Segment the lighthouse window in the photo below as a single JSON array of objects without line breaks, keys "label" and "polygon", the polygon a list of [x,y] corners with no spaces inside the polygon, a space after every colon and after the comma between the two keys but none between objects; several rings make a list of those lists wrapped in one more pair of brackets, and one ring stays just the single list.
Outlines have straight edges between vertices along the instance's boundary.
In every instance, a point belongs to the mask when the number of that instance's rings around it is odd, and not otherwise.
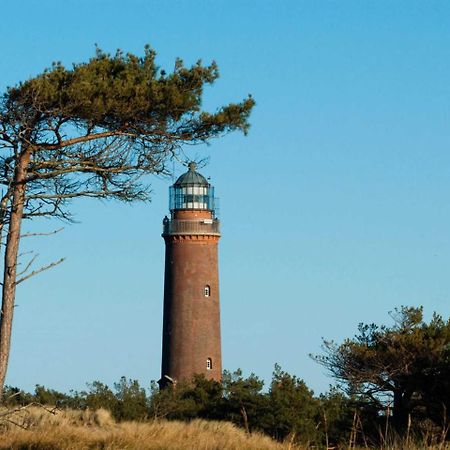
[{"label": "lighthouse window", "polygon": [[206,368],[207,370],[211,370],[212,368],[212,362],[211,358],[207,358],[206,363]]},{"label": "lighthouse window", "polygon": [[210,297],[211,290],[209,285],[205,285],[204,290],[204,296],[206,297]]}]

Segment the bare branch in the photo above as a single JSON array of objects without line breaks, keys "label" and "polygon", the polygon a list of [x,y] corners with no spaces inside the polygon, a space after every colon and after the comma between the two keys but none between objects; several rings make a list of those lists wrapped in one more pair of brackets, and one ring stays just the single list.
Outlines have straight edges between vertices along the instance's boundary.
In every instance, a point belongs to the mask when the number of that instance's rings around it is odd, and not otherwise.
[{"label": "bare branch", "polygon": [[[9,423],[20,428],[27,430],[29,429],[29,425],[26,420],[30,413],[28,410],[31,407],[37,407],[41,408],[45,411],[50,414],[56,415],[57,411],[60,409],[55,406],[51,409],[44,405],[40,403],[36,402],[32,402],[26,405],[10,409],[0,412],[0,423],[4,422]],[[10,397],[20,394],[20,392],[17,393]],[[17,419],[21,421],[23,423],[18,423]]]},{"label": "bare branch", "polygon": [[66,258],[61,258],[61,259],[57,261],[42,267],[32,272],[28,275],[23,277],[18,280],[17,280],[15,284],[17,285],[42,272],[52,268],[62,263]]},{"label": "bare branch", "polygon": [[79,143],[82,143],[100,139],[109,137],[122,136],[134,137],[138,136],[134,133],[125,132],[121,131],[112,131],[110,132],[105,132],[93,134],[87,134],[83,136],[71,139],[58,143],[53,144],[43,143],[35,143],[36,150],[42,149],[47,150],[53,150],[75,145]]},{"label": "bare branch", "polygon": [[48,236],[56,234],[64,230],[64,227],[62,227],[58,229],[47,233],[27,233],[20,236],[21,238],[28,237],[44,236]]},{"label": "bare branch", "polygon": [[29,269],[33,264],[38,257],[39,255],[37,254],[35,255],[34,255],[28,263],[24,270],[21,272],[17,273],[18,276],[22,275],[28,271]]}]

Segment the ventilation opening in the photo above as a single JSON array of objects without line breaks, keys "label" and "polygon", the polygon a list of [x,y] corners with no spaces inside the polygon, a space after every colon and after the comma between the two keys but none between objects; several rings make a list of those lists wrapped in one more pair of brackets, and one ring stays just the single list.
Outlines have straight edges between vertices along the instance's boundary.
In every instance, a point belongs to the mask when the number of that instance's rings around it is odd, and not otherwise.
[{"label": "ventilation opening", "polygon": [[211,289],[209,285],[205,285],[204,290],[204,296],[206,297],[210,297],[211,293]]},{"label": "ventilation opening", "polygon": [[212,368],[212,362],[211,358],[207,358],[206,363],[206,368],[207,370],[211,370]]}]

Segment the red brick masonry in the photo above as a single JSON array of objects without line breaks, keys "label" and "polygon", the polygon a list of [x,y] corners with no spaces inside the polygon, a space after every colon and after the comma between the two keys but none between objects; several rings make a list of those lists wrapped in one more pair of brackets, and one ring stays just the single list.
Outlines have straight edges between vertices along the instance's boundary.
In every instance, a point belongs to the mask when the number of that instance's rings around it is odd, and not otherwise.
[{"label": "red brick masonry", "polygon": [[[220,313],[218,267],[218,235],[186,234],[170,234],[164,236],[166,248],[164,296],[162,378],[166,375],[176,381],[190,378],[195,374],[203,374],[208,378],[220,380],[222,371],[221,361]],[[181,210],[174,213],[173,220],[190,220],[201,221],[213,218],[210,211],[185,211]],[[205,286],[210,288],[210,296],[205,296]],[[207,359],[211,359],[211,369],[207,368]]]}]

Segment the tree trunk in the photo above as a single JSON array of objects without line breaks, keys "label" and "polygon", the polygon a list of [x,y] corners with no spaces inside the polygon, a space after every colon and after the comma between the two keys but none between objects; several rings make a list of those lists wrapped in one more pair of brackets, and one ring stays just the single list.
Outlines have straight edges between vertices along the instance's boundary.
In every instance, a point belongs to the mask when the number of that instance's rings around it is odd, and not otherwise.
[{"label": "tree trunk", "polygon": [[392,420],[393,418],[393,424],[397,432],[401,435],[406,431],[408,422],[409,411],[406,405],[403,391],[399,389],[394,391],[393,415]]},{"label": "tree trunk", "polygon": [[248,416],[245,408],[244,405],[241,405],[241,409],[240,410],[243,420],[244,424],[244,428],[247,434],[250,434],[250,430],[248,420]]},{"label": "tree trunk", "polygon": [[25,196],[25,182],[27,173],[27,169],[30,158],[29,152],[23,152],[17,163],[15,170],[12,202],[11,207],[10,221],[6,243],[3,280],[2,297],[2,308],[0,314],[0,403],[3,398],[3,392],[6,376],[10,351],[12,327],[15,301],[18,253],[19,247],[21,226],[22,222]]}]

